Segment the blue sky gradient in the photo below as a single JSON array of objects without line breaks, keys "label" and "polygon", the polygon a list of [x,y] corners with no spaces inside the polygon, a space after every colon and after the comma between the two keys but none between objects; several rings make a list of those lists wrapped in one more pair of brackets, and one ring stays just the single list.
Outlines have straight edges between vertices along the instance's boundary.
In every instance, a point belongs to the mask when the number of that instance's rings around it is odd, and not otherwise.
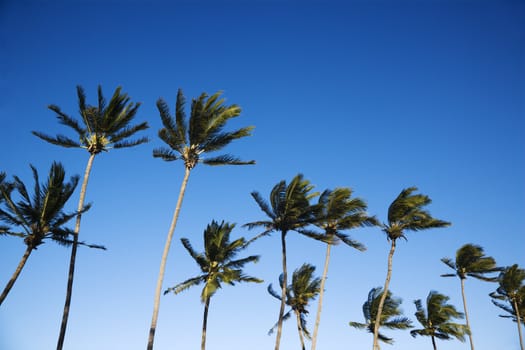
[{"label": "blue sky gradient", "polygon": [[[31,130],[72,135],[46,107],[54,103],[71,115],[77,117],[76,84],[84,86],[88,102],[95,103],[97,84],[101,84],[108,99],[118,85],[141,105],[136,121],[147,120],[151,128],[144,133],[152,142],[132,149],[114,150],[96,157],[86,196],[94,207],[82,218],[81,239],[106,245],[108,252],[80,249],[65,349],[135,350],[146,346],[160,257],[183,175],[183,164],[153,159],[152,149],[163,145],[156,135],[161,125],[155,101],[162,96],[174,110],[177,89],[181,87],[189,101],[203,92],[223,91],[228,103],[240,104],[243,115],[231,123],[231,129],[254,124],[253,136],[233,143],[226,151],[245,159],[257,160],[256,166],[211,168],[199,165],[191,174],[165,277],[166,289],[198,273],[198,268],[178,240],[188,236],[196,249],[202,250],[202,231],[212,219],[238,223],[232,237],[256,235],[240,226],[265,217],[249,194],[258,190],[266,199],[275,183],[302,173],[320,190],[346,185],[368,202],[369,212],[385,222],[387,207],[402,189],[413,185],[432,198],[431,213],[454,224],[449,228],[408,234],[408,242],[400,241],[395,255],[391,291],[402,299],[405,314],[415,320],[413,299],[425,299],[431,289],[449,295],[452,303],[462,310],[459,279],[446,279],[439,276],[450,271],[439,259],[452,256],[463,243],[480,244],[500,265],[525,264],[525,4],[522,0],[286,1],[19,1],[0,1],[0,109],[3,131],[0,169],[31,183],[30,162],[45,176],[53,159],[63,162],[68,174],[83,174],[88,152],[51,146],[31,135]],[[0,349],[25,350],[53,349],[56,345],[65,293],[69,251],[50,242],[36,250],[0,311]],[[384,283],[389,245],[379,228],[350,231],[350,235],[369,247],[364,254],[339,245],[333,249],[318,343],[318,350],[371,349],[372,335],[348,327],[348,321],[363,321],[361,307],[370,289]],[[273,349],[274,337],[266,334],[277,318],[279,303],[265,291],[269,283],[276,285],[281,266],[278,234],[254,243],[245,254],[261,254],[261,261],[245,271],[266,281],[263,285],[242,285],[221,289],[211,301],[208,329],[208,349]],[[198,349],[203,308],[198,287],[179,295],[162,297],[155,349]],[[501,317],[487,295],[497,286],[467,279],[466,290],[476,350],[519,349],[515,325]],[[321,274],[325,247],[291,232],[288,238],[290,272],[305,262],[315,264]],[[25,249],[21,240],[3,236],[0,243],[0,281],[8,281]],[[418,350],[431,347],[429,338],[413,338],[406,332],[387,332],[397,341],[384,349]],[[300,347],[294,322],[285,322],[281,349],[286,350]],[[455,341],[441,345],[452,350],[468,348],[468,344]],[[313,328],[316,304],[312,304],[308,324]],[[69,204],[73,210],[77,205],[78,191]]]}]

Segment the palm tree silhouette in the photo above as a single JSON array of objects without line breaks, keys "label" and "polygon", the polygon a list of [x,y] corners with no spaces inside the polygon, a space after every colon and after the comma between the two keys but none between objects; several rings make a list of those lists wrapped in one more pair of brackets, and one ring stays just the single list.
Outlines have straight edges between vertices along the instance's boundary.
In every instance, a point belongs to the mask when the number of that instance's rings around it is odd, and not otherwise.
[{"label": "palm tree silhouette", "polygon": [[86,105],[86,96],[82,86],[77,86],[78,105],[81,118],[80,122],[65,113],[56,105],[48,106],[56,115],[60,123],[74,130],[78,137],[78,141],[63,135],[51,136],[41,132],[33,131],[34,135],[52,144],[68,148],[80,148],[88,151],[89,157],[85,170],[78,205],[78,213],[75,225],[69,268],[66,297],[59,337],[57,344],[57,350],[62,350],[64,342],[71,302],[78,242],[81,222],[81,215],[84,205],[87,186],[95,156],[103,152],[107,152],[112,149],[129,148],[147,142],[148,138],[144,137],[133,140],[128,140],[138,132],[148,128],[146,121],[136,125],[131,125],[141,103],[132,103],[127,94],[121,92],[122,88],[118,86],[108,104],[104,97],[102,89],[99,84],[98,89],[98,100],[96,105]]},{"label": "palm tree silhouette", "polygon": [[181,239],[183,245],[190,255],[198,264],[202,272],[200,275],[189,279],[173,287],[167,289],[164,294],[172,292],[177,294],[187,289],[204,283],[204,287],[201,293],[201,301],[205,304],[204,311],[202,330],[201,350],[205,350],[208,312],[211,298],[218,289],[222,287],[222,283],[233,285],[237,282],[251,282],[262,283],[263,281],[254,277],[244,275],[242,269],[244,265],[250,262],[258,262],[259,256],[251,256],[240,259],[234,259],[238,253],[247,247],[245,239],[240,238],[230,242],[230,233],[236,225],[223,222],[219,223],[212,221],[207,227],[204,232],[204,253],[197,253],[193,248],[188,239],[184,238]]},{"label": "palm tree silhouette", "polygon": [[158,148],[153,151],[153,156],[168,161],[183,160],[185,171],[173,217],[168,232],[161,260],[155,295],[154,304],[147,349],[153,349],[154,340],[160,304],[160,297],[168,254],[180,211],[190,173],[199,163],[215,166],[222,165],[240,165],[255,164],[255,161],[243,161],[228,154],[214,156],[207,158],[203,155],[218,151],[222,149],[233,141],[251,135],[252,127],[245,127],[232,132],[222,131],[228,120],[240,116],[241,108],[236,105],[225,105],[220,92],[208,97],[207,93],[202,93],[198,98],[192,99],[190,117],[188,122],[184,111],[185,100],[182,90],[179,89],[177,94],[175,117],[172,116],[166,103],[162,98],[156,101],[163,127],[158,133],[159,138],[166,143],[167,147]]}]

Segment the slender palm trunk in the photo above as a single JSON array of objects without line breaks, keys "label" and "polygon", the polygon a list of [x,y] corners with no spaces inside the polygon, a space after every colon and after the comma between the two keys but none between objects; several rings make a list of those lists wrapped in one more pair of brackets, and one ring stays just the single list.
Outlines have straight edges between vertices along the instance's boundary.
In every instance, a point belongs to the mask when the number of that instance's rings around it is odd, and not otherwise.
[{"label": "slender palm trunk", "polygon": [[326,251],[324,268],[322,277],[321,281],[319,297],[318,304],[316,319],[312,339],[312,343],[311,350],[316,350],[316,344],[318,331],[322,309],[323,298],[324,294],[325,287],[325,283],[327,276],[330,258],[331,244],[328,243]]},{"label": "slender palm trunk", "polygon": [[202,331],[201,346],[201,350],[205,350],[206,339],[207,323],[208,313],[210,301],[211,297],[207,297],[205,303],[204,313],[203,318]]},{"label": "slender palm trunk", "polygon": [[301,324],[301,321],[300,314],[298,311],[294,311],[295,315],[296,313],[297,326],[302,350],[305,350],[305,344],[304,340],[303,331]]},{"label": "slender palm trunk", "polygon": [[278,322],[277,333],[276,337],[275,350],[279,350],[282,331],[283,318],[284,314],[285,304],[286,299],[287,279],[287,274],[286,251],[286,231],[281,232],[282,256],[283,280],[281,297],[281,301]]},{"label": "slender palm trunk", "polygon": [[464,283],[465,279],[464,278],[460,278],[461,284],[461,290],[464,308],[465,317],[467,329],[469,330],[469,338],[471,349],[472,350],[474,350],[474,346],[472,334],[467,310],[466,297],[465,298]]},{"label": "slender palm trunk", "polygon": [[436,350],[437,350],[437,348],[435,338],[434,336],[431,336],[432,343],[433,345],[433,349]]},{"label": "slender palm trunk", "polygon": [[161,260],[160,269],[156,287],[153,312],[148,341],[147,350],[152,350],[154,341],[160,303],[160,298],[163,281],[167,259],[171,243],[183,200],[188,180],[191,170],[190,168],[186,167],[185,170],[185,174],[181,185],[178,199],[165,244],[163,254]]},{"label": "slender palm trunk", "polygon": [[377,313],[374,326],[373,350],[380,350],[378,334],[379,333],[380,321],[384,303],[387,296],[388,289],[391,278],[392,272],[392,261],[396,246],[396,239],[392,239],[391,244],[391,248],[388,257],[388,264],[387,275],[386,277],[382,295],[379,302]]},{"label": "slender palm trunk", "polygon": [[91,154],[88,160],[85,171],[78,204],[78,213],[76,220],[73,238],[73,242],[70,259],[65,305],[64,305],[62,321],[57,346],[57,350],[62,350],[64,342],[70,308],[72,293],[77,249],[81,220],[81,212],[84,207],[85,197],[87,186],[95,155],[96,154]]},{"label": "slender palm trunk", "polygon": [[33,249],[32,247],[28,246],[27,247],[13,275],[9,281],[8,282],[1,295],[0,296],[0,306],[2,303],[5,299],[13,286],[21,272],[27,260]]},{"label": "slender palm trunk", "polygon": [[518,332],[521,350],[524,350],[523,340],[522,336],[521,325],[521,316],[519,312],[519,308],[516,300],[514,300],[514,309],[516,312],[517,322]]}]

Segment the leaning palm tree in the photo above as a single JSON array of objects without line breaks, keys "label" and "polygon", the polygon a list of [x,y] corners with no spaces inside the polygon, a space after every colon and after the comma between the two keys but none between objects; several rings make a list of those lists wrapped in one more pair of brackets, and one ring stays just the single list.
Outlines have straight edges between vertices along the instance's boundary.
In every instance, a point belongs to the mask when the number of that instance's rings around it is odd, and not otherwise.
[{"label": "leaning palm tree", "polygon": [[494,258],[484,255],[484,251],[481,246],[470,244],[466,244],[457,250],[455,261],[449,258],[442,258],[441,261],[456,272],[455,273],[443,274],[440,276],[445,277],[460,277],[461,291],[464,309],[465,318],[469,333],[469,338],[471,350],[474,350],[474,346],[471,326],[470,326],[465,293],[465,281],[468,276],[484,281],[491,282],[497,282],[497,277],[488,275],[502,270],[498,266],[497,268]]},{"label": "leaning palm tree", "polygon": [[303,174],[298,174],[288,184],[283,180],[274,186],[270,194],[270,204],[264,200],[257,191],[250,193],[263,212],[268,216],[269,220],[265,220],[253,222],[243,225],[250,229],[258,227],[264,228],[264,231],[251,240],[252,241],[276,231],[281,233],[282,270],[283,280],[281,287],[281,302],[278,320],[275,350],[279,350],[282,331],[282,325],[285,307],[287,283],[287,265],[286,236],[289,231],[296,231],[314,238],[322,240],[323,236],[307,230],[306,227],[314,222],[318,211],[318,207],[310,205],[310,200],[319,194],[312,193],[313,187],[308,180],[304,179]]},{"label": "leaning palm tree", "polygon": [[144,137],[133,140],[128,140],[138,132],[148,128],[146,121],[136,125],[131,125],[141,103],[132,103],[127,94],[121,92],[121,87],[117,87],[108,104],[104,97],[101,86],[98,86],[98,100],[96,105],[90,105],[86,103],[86,96],[82,87],[77,85],[78,106],[81,118],[80,122],[65,113],[57,105],[51,105],[47,107],[55,113],[60,123],[74,130],[78,137],[78,141],[63,135],[50,136],[41,132],[33,131],[34,135],[52,144],[68,148],[79,148],[87,150],[89,157],[85,170],[78,205],[78,213],[73,234],[73,240],[69,268],[66,296],[59,338],[57,345],[57,350],[62,349],[66,332],[71,302],[75,267],[81,220],[81,213],[84,207],[86,191],[89,178],[95,156],[103,152],[107,152],[112,149],[129,148],[147,142],[148,138]]},{"label": "leaning palm tree", "polygon": [[414,301],[417,310],[415,314],[416,318],[423,327],[422,329],[414,329],[409,333],[414,337],[419,336],[427,336],[431,337],[433,349],[437,350],[436,339],[448,340],[455,338],[463,342],[465,341],[465,336],[468,332],[468,326],[451,321],[456,318],[463,318],[464,314],[456,310],[455,306],[447,303],[450,298],[435,291],[431,291],[428,295],[426,301],[426,311],[420,298]]},{"label": "leaning palm tree", "polygon": [[223,222],[219,223],[212,221],[207,227],[204,232],[204,253],[197,253],[193,248],[188,239],[182,238],[182,244],[199,266],[202,272],[199,276],[191,278],[173,287],[167,289],[164,294],[171,292],[177,294],[191,287],[204,284],[204,287],[201,293],[201,300],[204,304],[204,312],[202,330],[201,350],[205,350],[208,312],[211,298],[220,287],[222,283],[233,285],[237,282],[251,282],[262,283],[263,281],[257,278],[249,276],[243,274],[242,267],[249,262],[257,262],[260,256],[251,256],[240,259],[234,259],[239,252],[247,247],[246,242],[244,238],[240,238],[230,242],[230,235],[235,225]]},{"label": "leaning palm tree", "polygon": [[[320,292],[321,279],[313,276],[315,269],[313,265],[307,264],[303,264],[300,268],[294,271],[292,275],[292,282],[286,289],[286,295],[285,304],[291,308],[288,312],[283,315],[283,320],[290,318],[292,312],[295,314],[297,323],[298,332],[302,350],[305,350],[305,346],[304,337],[310,339],[310,334],[306,327],[306,320],[305,316],[310,312],[307,309],[309,302],[315,298]],[[281,295],[274,291],[271,284],[268,287],[268,292],[274,297],[282,301]],[[283,273],[279,277],[279,282],[281,289],[284,282]],[[268,334],[271,334],[278,324],[277,322]]]},{"label": "leaning palm tree", "polygon": [[[0,208],[0,220],[8,225],[2,229],[2,234],[23,238],[26,249],[13,275],[0,296],[0,306],[5,299],[19,276],[31,253],[48,239],[67,246],[72,244],[70,237],[74,231],[64,226],[67,222],[76,216],[78,212],[65,212],[64,207],[76,188],[79,179],[78,175],[72,177],[66,182],[64,169],[61,164],[54,162],[50,169],[47,181],[40,185],[38,171],[31,165],[34,181],[34,194],[30,195],[26,186],[19,177],[14,176],[14,181],[8,186],[0,184],[1,195],[3,202]],[[78,243],[92,247],[103,248],[103,247],[80,242]],[[19,200],[13,197],[13,189],[19,196]],[[88,210],[89,206],[85,206],[81,212]]]},{"label": "leaning palm tree", "polygon": [[352,192],[351,188],[336,188],[334,191],[326,190],[319,196],[319,216],[315,225],[323,230],[327,243],[324,267],[321,283],[315,326],[313,332],[311,349],[315,350],[316,346],[318,330],[320,321],[325,284],[328,272],[331,250],[332,245],[342,242],[351,247],[364,252],[366,249],[364,245],[346,235],[343,231],[353,229],[358,227],[371,226],[379,224],[376,218],[370,216],[366,213],[367,207],[366,203],[360,198],[351,198]]},{"label": "leaning palm tree", "polygon": [[185,99],[181,89],[179,89],[176,102],[175,118],[172,116],[165,101],[160,98],[157,103],[163,126],[158,133],[159,138],[166,143],[169,148],[158,148],[153,151],[153,156],[168,161],[183,160],[185,171],[172,220],[168,232],[161,260],[159,273],[156,286],[153,312],[149,334],[147,350],[153,349],[154,340],[160,304],[160,297],[168,254],[187,185],[190,173],[199,163],[215,166],[222,165],[239,165],[256,164],[252,161],[243,161],[229,154],[208,157],[204,157],[205,154],[221,150],[233,141],[251,135],[252,126],[243,128],[233,131],[222,131],[228,120],[240,116],[241,108],[236,105],[225,105],[220,92],[210,96],[203,92],[197,99],[192,99],[190,117],[188,122],[184,111]]},{"label": "leaning palm tree", "polygon": [[[501,317],[511,318],[517,323],[519,340],[520,342],[521,350],[524,350],[523,337],[522,335],[521,324],[525,318],[525,270],[518,267],[519,265],[515,264],[505,268],[500,274],[498,279],[499,285],[496,291],[490,294],[495,305],[508,312],[511,315],[502,315]],[[499,300],[507,302],[511,306],[499,302]]]},{"label": "leaning palm tree", "polygon": [[[412,328],[412,321],[406,317],[402,316],[402,311],[400,308],[402,301],[400,298],[394,298],[391,292],[383,293],[383,289],[381,287],[377,287],[370,290],[367,301],[363,305],[362,309],[365,320],[365,323],[353,322],[349,322],[349,326],[359,329],[365,329],[370,333],[374,334],[375,330],[381,327],[402,330]],[[378,339],[388,344],[393,344],[393,338],[388,337],[378,331]],[[380,300],[383,300],[383,309],[379,319],[377,317],[379,309]]]},{"label": "leaning palm tree", "polygon": [[[445,221],[433,218],[428,211],[422,209],[431,203],[431,199],[427,195],[413,193],[418,190],[415,186],[403,190],[391,204],[388,210],[388,223],[383,225],[383,232],[387,234],[387,239],[391,244],[388,261],[387,273],[383,289],[387,293],[392,273],[392,263],[397,241],[400,237],[406,239],[405,231],[419,231],[434,228],[448,227],[450,223]],[[380,320],[382,312],[384,300],[388,294],[384,293],[379,302],[374,331],[373,350],[379,349],[378,337],[379,333]]]}]

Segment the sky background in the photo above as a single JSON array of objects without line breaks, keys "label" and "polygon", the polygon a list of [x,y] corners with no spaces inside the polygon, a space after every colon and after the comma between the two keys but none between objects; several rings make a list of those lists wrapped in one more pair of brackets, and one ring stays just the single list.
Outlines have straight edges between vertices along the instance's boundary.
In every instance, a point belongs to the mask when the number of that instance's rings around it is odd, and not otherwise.
[{"label": "sky background", "polygon": [[[97,87],[100,83],[108,100],[118,85],[141,105],[135,121],[148,121],[150,143],[131,149],[115,150],[95,158],[86,197],[94,206],[83,218],[80,239],[106,245],[107,251],[79,249],[73,298],[65,348],[69,350],[124,350],[145,349],[160,258],[183,175],[183,163],[153,159],[151,150],[163,145],[156,135],[162,124],[154,102],[162,96],[174,110],[177,89],[182,88],[188,101],[204,92],[223,91],[228,103],[240,104],[244,111],[229,127],[256,126],[252,136],[232,143],[225,151],[247,160],[257,160],[256,166],[211,168],[200,165],[192,171],[168,262],[164,286],[168,288],[200,272],[180,243],[179,237],[188,237],[197,250],[202,250],[202,231],[212,219],[238,223],[232,238],[258,234],[240,227],[247,222],[266,219],[249,193],[258,190],[267,199],[273,185],[301,173],[319,189],[350,187],[369,204],[369,212],[385,222],[388,206],[404,187],[415,186],[434,200],[428,208],[434,216],[453,222],[450,228],[407,234],[408,240],[398,242],[390,291],[403,299],[403,312],[415,321],[413,300],[425,299],[431,289],[446,294],[461,311],[460,279],[439,277],[450,270],[439,259],[452,256],[465,243],[480,244],[500,265],[525,264],[525,4],[524,0],[288,1],[30,1],[4,0],[0,2],[0,112],[3,138],[0,150],[0,169],[32,185],[29,163],[45,178],[53,160],[62,161],[68,174],[83,174],[89,153],[50,145],[31,135],[31,130],[75,136],[58,122],[46,105],[55,104],[77,118],[76,84],[84,86],[89,103],[95,103]],[[49,241],[33,253],[0,311],[0,350],[43,350],[55,348],[64,300],[70,251]],[[371,349],[373,335],[348,327],[348,321],[364,321],[361,309],[369,290],[384,283],[389,245],[379,228],[350,231],[351,236],[365,244],[369,251],[362,253],[343,246],[333,248],[318,342],[319,350]],[[254,243],[244,254],[261,254],[260,263],[246,267],[246,273],[264,279],[266,283],[226,286],[212,298],[208,323],[208,349],[273,349],[275,338],[266,334],[278,317],[279,302],[266,293],[268,283],[276,284],[282,268],[278,233]],[[200,287],[179,295],[162,297],[155,349],[195,349],[199,347],[203,307],[199,301]],[[477,350],[519,349],[515,324],[503,318],[488,296],[497,286],[470,279],[465,281],[474,340]],[[325,246],[294,233],[288,235],[288,265],[290,273],[305,261],[316,265],[321,275]],[[2,236],[0,244],[0,281],[7,282],[26,248],[20,239]],[[430,338],[412,338],[407,331],[386,331],[396,343],[383,349],[418,350],[431,347]],[[293,319],[285,322],[281,348],[287,350],[300,347]],[[437,345],[452,350],[468,348],[468,343],[453,341]],[[312,303],[308,325],[313,327],[317,303]],[[78,190],[69,203],[70,210],[77,208]]]}]

